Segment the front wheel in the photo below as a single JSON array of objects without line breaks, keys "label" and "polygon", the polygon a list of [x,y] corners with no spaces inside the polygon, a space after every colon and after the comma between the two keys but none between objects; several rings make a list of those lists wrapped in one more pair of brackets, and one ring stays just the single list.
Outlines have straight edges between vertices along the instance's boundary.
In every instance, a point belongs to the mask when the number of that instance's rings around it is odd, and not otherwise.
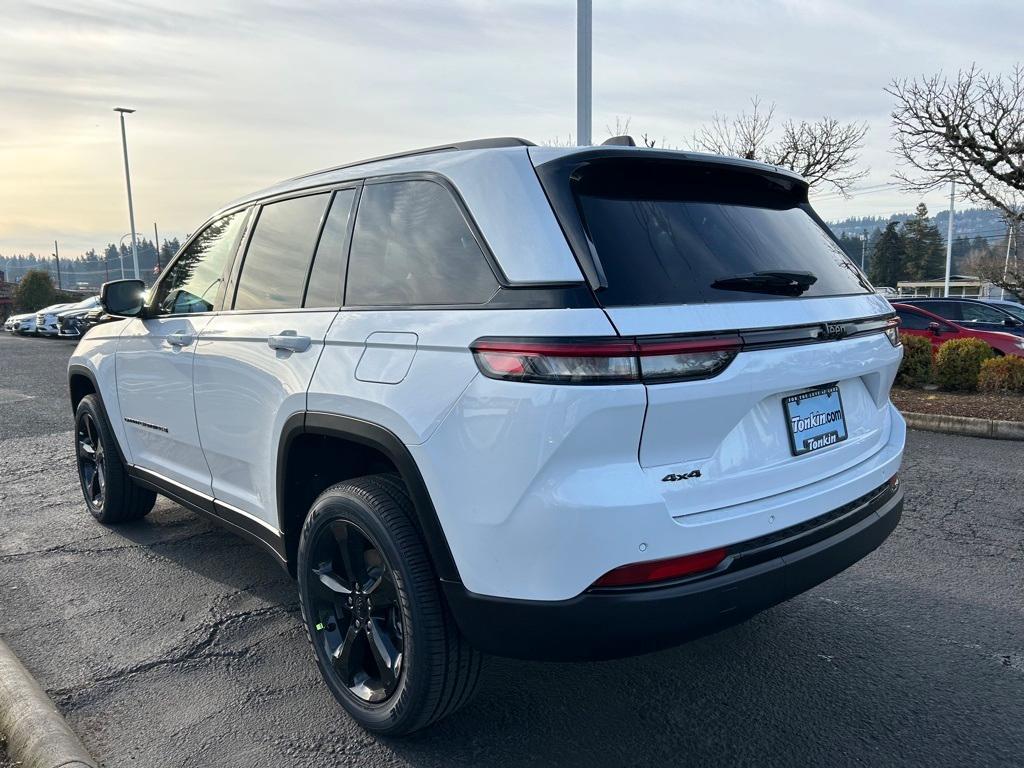
[{"label": "front wheel", "polygon": [[465,642],[442,599],[432,567],[419,534],[412,521],[412,505],[402,484],[389,475],[364,477],[333,486],[318,497],[302,528],[298,556],[300,600],[305,627],[323,678],[338,701],[363,728],[392,737],[411,733],[455,711],[472,697],[482,668],[482,655]]},{"label": "front wheel", "polygon": [[105,524],[113,524],[140,519],[149,513],[155,504],[156,494],[137,485],[131,478],[117,451],[115,440],[96,395],[90,394],[83,398],[76,409],[75,424],[75,453],[81,487],[89,510],[98,521]]}]

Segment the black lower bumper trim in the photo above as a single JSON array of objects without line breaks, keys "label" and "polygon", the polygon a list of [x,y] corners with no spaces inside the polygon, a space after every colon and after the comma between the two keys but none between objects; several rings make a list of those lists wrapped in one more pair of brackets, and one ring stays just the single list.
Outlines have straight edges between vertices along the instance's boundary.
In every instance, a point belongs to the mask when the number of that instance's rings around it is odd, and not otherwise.
[{"label": "black lower bumper trim", "polygon": [[539,660],[578,660],[620,658],[662,649],[705,635],[736,623],[807,590],[848,568],[878,547],[895,529],[902,515],[903,491],[899,489],[873,498],[853,515],[854,523],[826,537],[808,535],[808,545],[794,549],[792,539],[780,554],[737,570],[696,580],[657,588],[587,592],[565,601],[534,601],[491,597],[469,592],[461,584],[443,581],[447,600],[462,632],[479,649],[497,655]]}]

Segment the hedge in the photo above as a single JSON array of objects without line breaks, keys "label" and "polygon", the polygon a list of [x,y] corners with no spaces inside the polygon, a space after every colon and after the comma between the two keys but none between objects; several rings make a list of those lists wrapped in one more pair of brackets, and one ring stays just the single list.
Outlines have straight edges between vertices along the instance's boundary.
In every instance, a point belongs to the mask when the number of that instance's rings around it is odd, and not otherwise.
[{"label": "hedge", "polygon": [[982,364],[994,355],[989,345],[979,339],[969,338],[961,338],[948,341],[941,345],[935,359],[936,377],[941,388],[948,390],[975,391],[978,386],[978,379]]},{"label": "hedge", "polygon": [[1024,357],[1006,356],[986,360],[982,363],[978,379],[978,388],[984,392],[1011,392],[1024,394]]},{"label": "hedge", "polygon": [[903,352],[903,357],[897,376],[898,383],[904,386],[913,387],[919,387],[931,382],[934,378],[933,365],[933,352],[931,340],[923,337],[906,334],[902,336]]}]

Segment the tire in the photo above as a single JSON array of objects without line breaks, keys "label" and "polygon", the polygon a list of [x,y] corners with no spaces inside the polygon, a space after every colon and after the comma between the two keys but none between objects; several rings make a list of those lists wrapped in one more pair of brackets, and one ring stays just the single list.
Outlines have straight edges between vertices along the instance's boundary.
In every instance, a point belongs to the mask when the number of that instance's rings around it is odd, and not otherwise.
[{"label": "tire", "polygon": [[[440,594],[438,581],[413,518],[412,505],[404,485],[394,475],[373,475],[338,484],[324,491],[314,503],[302,529],[298,553],[298,579],[303,622],[321,674],[335,698],[360,726],[374,733],[393,736],[407,735],[451,714],[470,700],[479,681],[484,657],[463,638]],[[388,659],[397,674],[387,674]],[[362,561],[366,582],[358,569]]]},{"label": "tire", "polygon": [[116,447],[116,440],[105,417],[97,395],[91,394],[83,398],[76,409],[74,437],[77,469],[84,498],[91,514],[102,524],[117,524],[141,519],[152,510],[156,499],[155,492],[142,488],[131,479]]}]

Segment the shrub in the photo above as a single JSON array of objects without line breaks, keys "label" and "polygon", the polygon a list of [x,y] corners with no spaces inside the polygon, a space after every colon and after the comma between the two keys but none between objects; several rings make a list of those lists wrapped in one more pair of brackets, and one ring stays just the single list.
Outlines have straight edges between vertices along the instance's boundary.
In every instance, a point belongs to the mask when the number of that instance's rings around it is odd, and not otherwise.
[{"label": "shrub", "polygon": [[985,360],[982,364],[978,379],[978,388],[984,392],[1012,392],[1024,394],[1024,358],[1015,356],[1006,356]]},{"label": "shrub", "polygon": [[963,338],[948,341],[941,345],[935,359],[935,367],[938,383],[943,389],[952,390],[973,391],[977,389],[979,372],[984,361],[992,357],[993,353],[990,347],[980,339]]},{"label": "shrub", "polygon": [[902,337],[903,349],[903,357],[897,377],[898,383],[904,386],[913,387],[919,387],[932,381],[933,377],[933,351],[931,341],[927,338],[907,334]]}]

